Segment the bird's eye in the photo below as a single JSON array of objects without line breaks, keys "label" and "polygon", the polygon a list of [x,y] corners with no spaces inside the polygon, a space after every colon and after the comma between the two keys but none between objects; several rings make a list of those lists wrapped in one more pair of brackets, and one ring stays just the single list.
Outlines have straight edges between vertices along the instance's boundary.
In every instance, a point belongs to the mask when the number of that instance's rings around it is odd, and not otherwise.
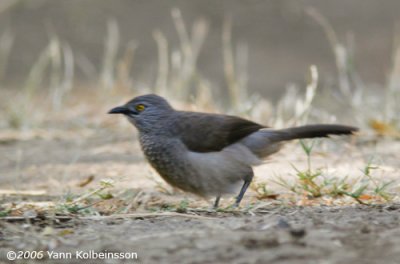
[{"label": "bird's eye", "polygon": [[145,108],[146,107],[142,104],[139,104],[135,106],[135,109],[139,112],[143,111]]}]

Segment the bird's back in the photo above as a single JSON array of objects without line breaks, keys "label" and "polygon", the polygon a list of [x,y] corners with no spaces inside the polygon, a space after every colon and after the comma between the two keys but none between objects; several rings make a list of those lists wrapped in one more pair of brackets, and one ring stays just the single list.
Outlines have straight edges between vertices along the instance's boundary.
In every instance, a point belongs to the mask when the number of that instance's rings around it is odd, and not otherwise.
[{"label": "bird's back", "polygon": [[194,112],[176,111],[176,115],[174,115],[174,119],[169,122],[169,129],[174,136],[178,136],[190,151],[198,152],[202,153],[220,151],[226,147],[239,141],[249,135],[265,127],[264,126],[242,118],[226,115],[202,113]]}]

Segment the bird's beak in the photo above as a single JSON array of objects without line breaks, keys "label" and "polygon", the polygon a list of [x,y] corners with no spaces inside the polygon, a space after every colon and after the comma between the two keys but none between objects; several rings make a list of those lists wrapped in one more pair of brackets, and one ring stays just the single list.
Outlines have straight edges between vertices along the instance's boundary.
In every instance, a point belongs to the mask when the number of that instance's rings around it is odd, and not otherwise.
[{"label": "bird's beak", "polygon": [[116,107],[112,109],[107,113],[110,114],[122,114],[127,115],[131,113],[132,111],[126,107],[124,106],[118,106],[120,107]]}]

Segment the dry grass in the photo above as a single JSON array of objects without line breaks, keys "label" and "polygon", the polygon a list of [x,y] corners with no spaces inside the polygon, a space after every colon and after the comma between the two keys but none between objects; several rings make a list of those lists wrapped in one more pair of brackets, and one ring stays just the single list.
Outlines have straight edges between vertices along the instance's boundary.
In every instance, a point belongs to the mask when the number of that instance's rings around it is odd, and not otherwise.
[{"label": "dry grass", "polygon": [[[269,120],[269,126],[282,127],[303,124],[310,122],[328,122],[340,120],[341,116],[316,107],[327,98],[338,98],[337,103],[346,108],[346,117],[352,116],[356,125],[364,129],[361,135],[370,141],[379,140],[381,136],[394,140],[399,138],[399,114],[400,88],[399,84],[400,68],[400,46],[395,45],[392,70],[386,84],[381,85],[385,90],[384,94],[371,95],[373,90],[361,81],[351,63],[353,47],[339,40],[329,23],[317,10],[309,9],[308,13],[324,30],[332,46],[338,71],[337,86],[329,90],[333,93],[325,97],[319,93],[318,70],[316,66],[310,66],[310,78],[304,94],[300,94],[298,89],[288,89],[281,99],[274,104],[247,89],[247,75],[246,70],[248,51],[245,45],[235,45],[232,39],[232,22],[229,18],[225,21],[221,38],[225,78],[228,97],[227,101],[215,100],[215,96],[221,93],[196,67],[210,25],[203,19],[196,20],[189,30],[179,9],[172,9],[172,17],[180,42],[179,47],[171,47],[167,37],[160,30],[155,30],[153,36],[157,45],[158,61],[158,74],[149,83],[141,84],[135,83],[130,76],[137,44],[133,40],[121,52],[118,25],[113,19],[108,22],[102,65],[97,69],[86,62],[72,50],[68,44],[58,39],[56,32],[51,35],[48,46],[44,48],[22,86],[13,95],[14,100],[6,102],[1,113],[3,119],[2,128],[15,134],[16,141],[21,140],[22,131],[39,131],[50,128],[56,131],[60,123],[68,129],[62,128],[65,133],[78,133],[77,141],[82,135],[75,131],[90,130],[92,135],[99,129],[110,129],[118,123],[112,123],[103,115],[99,117],[98,112],[106,113],[107,107],[138,94],[153,92],[167,97],[182,108],[207,111],[237,114],[260,121]],[[386,202],[394,199],[393,189],[397,188],[397,183],[375,175],[379,168],[372,160],[370,151],[361,160],[365,163],[361,176],[353,176],[349,173],[332,175],[327,168],[315,169],[311,167],[312,146],[302,143],[303,159],[308,163],[305,170],[293,166],[294,180],[288,180],[288,175],[278,175],[275,180],[265,181],[252,185],[256,194],[246,209],[250,211],[265,199],[275,199],[277,203],[290,204],[295,200],[308,204],[332,203],[332,199],[342,200],[346,203]],[[178,202],[169,200],[168,187],[158,182],[158,189],[164,193],[160,199],[156,194],[143,191],[127,195],[118,193],[109,183],[79,195],[66,194],[62,200],[54,203],[52,209],[54,214],[112,214],[122,212],[127,213],[138,209],[186,212],[193,205],[206,209],[208,204],[194,200]],[[11,32],[6,31],[0,37],[0,79],[5,70],[14,39]],[[73,77],[77,67],[90,74],[96,87],[85,88]],[[14,215],[22,211],[16,204],[2,204],[0,212],[1,216]],[[285,188],[286,193],[278,193],[270,188],[275,184]],[[69,164],[73,166],[80,158],[78,147],[77,153]],[[330,142],[319,145],[320,152],[330,148]],[[38,98],[44,94],[50,103],[38,103]],[[354,142],[350,144],[354,149],[361,146],[362,142],[355,146]],[[367,104],[369,111],[364,111]],[[120,126],[128,126],[121,122]],[[348,201],[344,197],[352,197]]]}]

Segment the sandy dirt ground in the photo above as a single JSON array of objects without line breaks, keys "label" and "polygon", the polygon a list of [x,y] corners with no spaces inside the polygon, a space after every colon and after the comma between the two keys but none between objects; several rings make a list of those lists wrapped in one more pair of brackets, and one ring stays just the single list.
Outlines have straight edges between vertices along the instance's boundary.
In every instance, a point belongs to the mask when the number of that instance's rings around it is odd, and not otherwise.
[{"label": "sandy dirt ground", "polygon": [[[222,210],[218,212],[209,209],[211,202],[173,190],[164,183],[143,160],[133,128],[123,123],[115,126],[100,126],[94,129],[36,130],[14,133],[5,131],[1,133],[0,153],[2,186],[2,209],[13,206],[13,211],[0,221],[0,251],[1,261],[7,261],[6,254],[11,250],[18,251],[71,252],[71,259],[55,259],[46,254],[40,262],[55,263],[72,263],[85,262],[76,251],[137,253],[137,259],[96,259],[96,263],[398,263],[400,258],[400,208],[396,194],[399,189],[398,182],[392,183],[392,198],[388,201],[367,199],[363,205],[350,198],[337,198],[325,197],[313,199],[303,195],[289,196],[290,191],[276,184],[273,179],[280,176],[290,181],[294,179],[295,172],[292,165],[302,169],[306,166],[306,157],[298,143],[290,144],[261,167],[256,168],[256,183],[266,182],[269,194],[262,197],[253,188],[247,193],[241,208]],[[378,157],[382,162],[376,172],[377,176],[395,180],[398,175],[398,157],[399,142],[382,139],[377,142],[364,142],[360,139],[326,139],[316,146],[312,160],[314,168],[322,168],[334,177],[349,176],[357,178],[371,155]],[[59,209],[69,195],[76,199],[99,187],[102,179],[112,179],[111,198],[88,206],[88,210],[68,214]],[[232,203],[233,199],[227,196],[222,202],[223,208]],[[21,263],[39,261],[30,259],[15,261]]]},{"label": "sandy dirt ground", "polygon": [[[61,236],[53,234],[42,236],[44,223],[34,224],[30,227],[19,225],[3,229],[1,247],[2,257],[10,249],[29,249],[63,252],[72,252],[75,256],[70,260],[61,260],[60,263],[76,263],[85,261],[77,258],[75,251],[116,252],[136,252],[139,259],[129,260],[98,260],[94,263],[398,263],[399,259],[400,227],[399,223],[400,205],[393,204],[384,206],[306,207],[281,207],[271,206],[258,213],[252,215],[241,213],[230,214],[210,213],[194,216],[190,214],[178,216],[162,216],[151,218],[137,217],[133,219],[71,220],[64,223],[52,224],[59,234],[64,230],[73,230],[73,233]],[[47,259],[43,262],[55,263],[54,259]],[[26,263],[26,261],[20,261],[16,263]]]}]

